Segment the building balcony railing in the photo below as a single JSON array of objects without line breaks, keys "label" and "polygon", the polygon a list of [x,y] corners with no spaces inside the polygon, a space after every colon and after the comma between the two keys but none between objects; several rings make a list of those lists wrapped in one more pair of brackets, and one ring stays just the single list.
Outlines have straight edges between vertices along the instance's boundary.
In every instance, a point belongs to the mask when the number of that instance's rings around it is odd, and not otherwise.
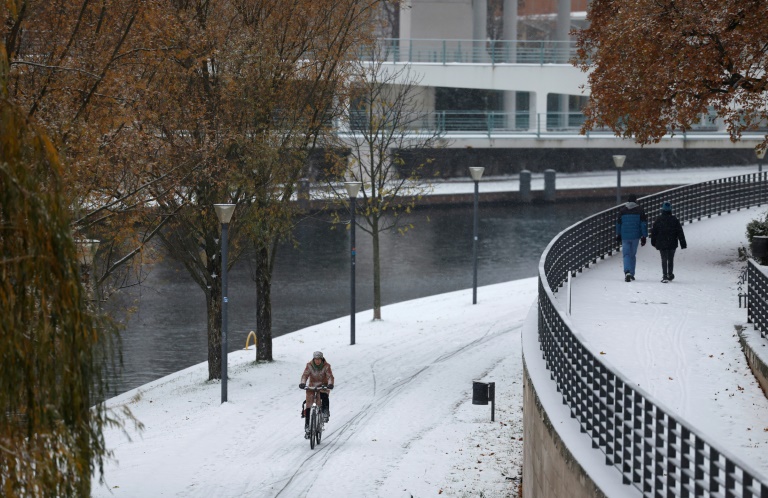
[{"label": "building balcony railing", "polygon": [[458,39],[407,39],[386,38],[379,39],[375,49],[363,50],[359,57],[363,60],[373,60],[397,63],[475,64],[570,64],[570,60],[576,55],[576,44],[570,41],[484,40]]},{"label": "building balcony railing", "polygon": [[[552,112],[532,114],[528,111],[507,112],[474,110],[460,111],[435,111],[420,113],[413,113],[397,120],[403,129],[433,133],[452,134],[478,134],[490,137],[503,135],[534,134],[538,137],[544,135],[569,134],[579,133],[586,117],[580,112]],[[690,132],[703,133],[724,134],[725,127],[719,124],[715,114],[703,115],[698,123],[691,127]],[[351,111],[349,117],[349,130],[353,132],[367,130],[367,114],[363,111]],[[587,135],[614,135],[610,129],[604,128],[590,131]],[[679,132],[676,134],[684,136],[686,132]],[[765,132],[765,127],[757,131]]]}]

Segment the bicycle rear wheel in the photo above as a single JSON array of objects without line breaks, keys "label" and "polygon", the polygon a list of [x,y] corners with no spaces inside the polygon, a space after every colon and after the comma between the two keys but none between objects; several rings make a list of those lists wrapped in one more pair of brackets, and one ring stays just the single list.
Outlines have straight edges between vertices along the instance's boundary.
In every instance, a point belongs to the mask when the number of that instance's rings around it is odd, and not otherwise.
[{"label": "bicycle rear wheel", "polygon": [[314,407],[311,411],[310,417],[309,428],[309,432],[310,448],[314,450],[316,439],[315,441],[316,436],[317,416],[316,410]]},{"label": "bicycle rear wheel", "polygon": [[323,421],[322,416],[323,418],[322,412],[318,410],[317,416],[316,433],[316,440],[317,444],[320,444],[322,436],[323,426]]}]

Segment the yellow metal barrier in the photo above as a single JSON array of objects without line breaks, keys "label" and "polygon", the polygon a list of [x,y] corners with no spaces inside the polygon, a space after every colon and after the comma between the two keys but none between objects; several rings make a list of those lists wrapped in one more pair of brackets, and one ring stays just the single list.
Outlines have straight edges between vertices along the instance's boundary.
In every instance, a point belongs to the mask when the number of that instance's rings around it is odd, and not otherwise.
[{"label": "yellow metal barrier", "polygon": [[254,341],[254,346],[256,353],[256,355],[258,355],[257,348],[257,337],[254,331],[250,331],[248,336],[247,337],[246,341],[245,350],[248,350],[251,337],[253,337]]}]

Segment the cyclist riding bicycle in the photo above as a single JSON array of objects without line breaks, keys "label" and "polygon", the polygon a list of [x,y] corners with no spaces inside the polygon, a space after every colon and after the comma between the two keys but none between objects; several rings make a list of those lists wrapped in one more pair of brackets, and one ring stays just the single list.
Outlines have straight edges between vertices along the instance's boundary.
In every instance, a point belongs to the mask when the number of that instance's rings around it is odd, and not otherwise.
[{"label": "cyclist riding bicycle", "polygon": [[[326,362],[322,352],[316,350],[313,354],[313,359],[307,363],[301,378],[299,388],[303,389],[308,386],[311,387],[323,385],[327,385],[328,390],[320,390],[321,403],[325,421],[329,421],[329,390],[333,389],[334,379],[330,363]],[[304,409],[302,415],[305,420],[305,433],[308,433],[309,412],[313,401],[313,391],[306,391],[306,404]]]}]

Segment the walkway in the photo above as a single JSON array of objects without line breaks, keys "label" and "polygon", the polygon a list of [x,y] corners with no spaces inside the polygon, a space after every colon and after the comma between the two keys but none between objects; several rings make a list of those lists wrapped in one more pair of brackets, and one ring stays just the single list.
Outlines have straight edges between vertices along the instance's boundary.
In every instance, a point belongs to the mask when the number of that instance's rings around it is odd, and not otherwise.
[{"label": "walkway", "polygon": [[[630,166],[626,164],[621,176],[622,191],[626,196],[633,187],[664,186],[669,188],[721,178],[754,173],[758,169],[757,165],[743,166],[661,169],[639,169],[642,165]],[[556,174],[556,190],[609,188],[616,188],[617,174],[615,170],[599,171]],[[484,193],[511,192],[519,192],[519,175],[499,177],[484,177],[480,182],[479,189],[481,200]],[[467,177],[461,179],[457,178],[433,183],[433,194],[472,194],[475,189],[467,168]],[[531,190],[536,191],[544,190],[544,173],[532,173]]]},{"label": "walkway", "polygon": [[[766,212],[765,206],[684,225],[689,248],[684,251],[678,250],[675,260],[675,280],[668,284],[661,283],[660,255],[649,243],[638,251],[636,282],[624,283],[620,252],[578,275],[572,282],[572,324],[592,350],[608,365],[623,373],[712,441],[721,445],[758,470],[768,475],[768,400],[750,372],[738,341],[734,326],[746,324],[746,310],[738,307],[738,277],[745,264],[737,259],[737,247],[746,245],[745,226],[750,220]],[[556,297],[564,307],[568,292],[557,292]]]}]

